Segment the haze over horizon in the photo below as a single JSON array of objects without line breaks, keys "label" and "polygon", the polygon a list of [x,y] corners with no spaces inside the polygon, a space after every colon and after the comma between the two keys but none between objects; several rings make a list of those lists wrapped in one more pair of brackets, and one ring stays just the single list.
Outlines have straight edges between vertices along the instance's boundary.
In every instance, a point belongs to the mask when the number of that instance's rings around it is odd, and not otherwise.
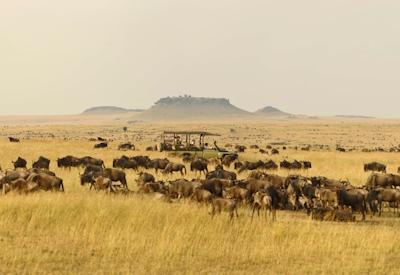
[{"label": "haze over horizon", "polygon": [[400,80],[398,76],[400,69],[400,1],[316,1],[279,1],[265,0],[237,1],[153,0],[143,1],[121,0],[88,0],[84,1],[42,0],[31,1],[13,0],[0,4],[0,115],[31,114],[75,114],[93,106],[109,105],[130,108],[148,108],[161,97],[189,94],[193,96],[228,98],[233,105],[251,112],[269,105],[290,113],[314,115],[361,115],[392,118],[400,118]]}]

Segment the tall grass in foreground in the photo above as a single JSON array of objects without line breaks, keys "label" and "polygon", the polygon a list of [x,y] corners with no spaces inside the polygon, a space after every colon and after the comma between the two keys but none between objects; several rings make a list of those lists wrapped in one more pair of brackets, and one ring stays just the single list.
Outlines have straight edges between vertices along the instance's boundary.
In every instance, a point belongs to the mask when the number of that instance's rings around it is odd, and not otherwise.
[{"label": "tall grass in foreground", "polygon": [[188,202],[177,204],[169,204],[153,200],[148,197],[134,196],[125,198],[93,193],[87,194],[57,194],[43,193],[30,196],[11,196],[0,199],[0,273],[7,273],[108,273],[238,273],[282,273],[286,274],[317,273],[368,273],[395,273],[399,271],[400,250],[399,221],[394,219],[374,220],[364,223],[345,224],[312,222],[302,213],[278,212],[278,222],[273,223],[262,218],[258,218],[251,222],[249,209],[240,208],[240,218],[231,225],[226,214],[211,221],[207,209]]}]

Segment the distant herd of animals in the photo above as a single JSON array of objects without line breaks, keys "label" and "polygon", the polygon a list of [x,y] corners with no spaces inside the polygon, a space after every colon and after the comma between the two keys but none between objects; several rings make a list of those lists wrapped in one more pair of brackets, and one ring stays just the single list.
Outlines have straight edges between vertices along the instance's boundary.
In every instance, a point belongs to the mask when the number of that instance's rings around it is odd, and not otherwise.
[{"label": "distant herd of animals", "polygon": [[[121,157],[113,160],[113,168],[107,168],[103,160],[88,156],[84,157],[65,156],[57,159],[57,167],[66,169],[79,168],[85,169],[79,179],[82,186],[89,185],[91,190],[104,191],[108,193],[129,195],[134,192],[129,189],[125,169],[134,169],[138,174],[136,194],[149,194],[155,198],[169,202],[187,199],[210,206],[212,216],[225,211],[229,213],[230,220],[237,218],[239,206],[249,206],[252,210],[252,219],[256,212],[259,217],[261,211],[275,219],[278,210],[304,211],[314,219],[322,221],[355,221],[355,214],[360,213],[364,221],[367,213],[380,215],[385,204],[398,211],[400,199],[400,175],[386,174],[386,165],[376,162],[365,164],[364,171],[373,171],[363,187],[353,187],[349,181],[330,179],[321,176],[315,177],[307,177],[296,175],[280,176],[272,172],[280,168],[289,171],[312,168],[311,161],[290,161],[284,160],[278,164],[271,160],[266,161],[244,162],[239,161],[239,154],[244,148],[236,147],[238,151],[225,156],[221,159],[215,158],[207,159],[188,153],[181,154],[182,163],[174,162],[165,157],[152,159],[148,156]],[[0,167],[0,187],[4,195],[10,193],[27,194],[39,191],[65,191],[63,180],[50,170],[50,159],[42,156],[29,167],[26,160],[20,157],[13,163],[14,169],[3,171]],[[175,180],[157,181],[156,177],[161,172],[166,175],[177,173],[182,177]],[[184,178],[188,169],[195,173],[195,179],[189,180]],[[251,171],[246,179],[238,179],[238,175],[246,171]],[[135,148],[131,143],[118,147],[122,150]],[[235,172],[227,170],[233,166]],[[208,171],[211,165],[215,170]],[[258,149],[254,145],[251,149]]]}]

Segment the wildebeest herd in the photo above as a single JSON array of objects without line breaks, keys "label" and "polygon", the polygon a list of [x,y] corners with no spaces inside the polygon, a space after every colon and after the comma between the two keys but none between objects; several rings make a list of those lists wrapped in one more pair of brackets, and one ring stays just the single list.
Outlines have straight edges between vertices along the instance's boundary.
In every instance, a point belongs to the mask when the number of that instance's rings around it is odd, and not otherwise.
[{"label": "wildebeest herd", "polygon": [[[381,214],[384,202],[397,210],[400,200],[400,175],[386,174],[386,165],[375,162],[364,165],[364,171],[374,171],[363,187],[352,186],[350,182],[322,177],[308,177],[290,174],[292,170],[312,168],[311,161],[282,161],[279,165],[272,160],[251,162],[247,161],[240,162],[236,153],[227,155],[220,159],[207,159],[187,154],[181,155],[183,163],[171,161],[167,158],[151,158],[147,156],[122,157],[113,160],[113,168],[107,168],[103,160],[88,156],[82,157],[67,156],[57,159],[57,167],[68,169],[81,167],[83,171],[79,179],[82,186],[89,185],[91,190],[104,191],[117,194],[131,194],[125,170],[130,168],[138,173],[136,182],[138,194],[149,194],[157,198],[170,202],[186,199],[210,206],[212,216],[223,211],[227,211],[231,220],[238,216],[238,207],[251,207],[253,217],[256,212],[260,216],[260,210],[270,214],[275,221],[277,210],[303,211],[316,220],[355,221],[355,213],[360,213],[364,221],[367,213]],[[50,170],[50,159],[40,156],[29,169],[27,161],[19,156],[13,163],[15,169],[0,172],[0,186],[5,194],[11,193],[26,194],[42,190],[64,192],[64,181]],[[182,177],[174,180],[157,181],[156,178],[160,172],[167,178],[173,173],[177,173]],[[280,176],[272,172],[280,168],[289,170],[288,176]],[[186,179],[187,169],[195,173],[195,178],[190,180]],[[248,177],[238,180],[238,175],[249,170]],[[229,169],[232,165],[235,172]],[[188,169],[184,163],[188,163]],[[210,165],[213,169],[209,170]]]}]

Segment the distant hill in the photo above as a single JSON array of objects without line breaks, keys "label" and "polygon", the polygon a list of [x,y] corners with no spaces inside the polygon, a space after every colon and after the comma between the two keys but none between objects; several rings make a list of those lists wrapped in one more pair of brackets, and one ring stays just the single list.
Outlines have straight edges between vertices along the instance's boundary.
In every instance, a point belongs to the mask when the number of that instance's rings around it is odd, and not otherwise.
[{"label": "distant hill", "polygon": [[251,117],[251,113],[243,110],[231,104],[228,99],[220,98],[209,98],[185,96],[181,96],[177,97],[170,97],[162,98],[155,103],[151,108],[135,116],[135,119],[152,120],[202,120],[202,119],[206,120],[229,119]]},{"label": "distant hill", "polygon": [[272,118],[284,118],[293,117],[293,115],[282,111],[276,108],[271,106],[267,106],[255,112],[256,115]]},{"label": "distant hill", "polygon": [[118,114],[132,112],[140,112],[144,110],[136,109],[127,109],[119,107],[113,106],[99,106],[97,107],[93,107],[86,110],[81,114],[93,114],[100,115],[113,114]]}]

